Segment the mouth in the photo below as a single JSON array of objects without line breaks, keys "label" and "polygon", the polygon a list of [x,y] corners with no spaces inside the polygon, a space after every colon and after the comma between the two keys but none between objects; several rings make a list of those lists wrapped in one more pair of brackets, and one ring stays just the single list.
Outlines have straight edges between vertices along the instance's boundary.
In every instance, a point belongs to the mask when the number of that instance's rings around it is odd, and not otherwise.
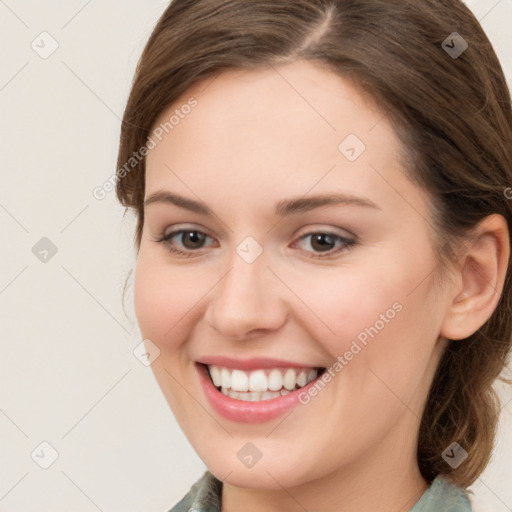
[{"label": "mouth", "polygon": [[196,363],[204,368],[213,386],[224,395],[235,400],[249,402],[256,402],[276,399],[303,388],[326,371],[326,367],[285,367],[263,368],[250,370],[236,369],[210,364]]}]

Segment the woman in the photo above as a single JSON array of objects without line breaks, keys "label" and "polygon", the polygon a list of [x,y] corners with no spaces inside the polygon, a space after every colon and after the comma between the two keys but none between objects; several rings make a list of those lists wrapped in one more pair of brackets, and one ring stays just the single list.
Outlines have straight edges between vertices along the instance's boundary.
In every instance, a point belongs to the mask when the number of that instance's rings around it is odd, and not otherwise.
[{"label": "woman", "polygon": [[500,409],[491,386],[507,363],[511,336],[510,236],[512,205],[506,194],[512,182],[512,121],[510,97],[498,59],[477,20],[459,0],[174,0],[157,23],[140,60],[123,120],[116,191],[120,202],[137,212],[135,294],[137,318],[157,380],[179,424],[208,469],[173,510],[250,511],[471,510],[471,496],[467,491],[489,462]]}]

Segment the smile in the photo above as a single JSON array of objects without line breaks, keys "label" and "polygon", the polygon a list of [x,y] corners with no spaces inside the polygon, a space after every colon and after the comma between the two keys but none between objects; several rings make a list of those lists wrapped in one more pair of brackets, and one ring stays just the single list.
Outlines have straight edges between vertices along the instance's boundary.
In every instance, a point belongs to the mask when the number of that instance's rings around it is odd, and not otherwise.
[{"label": "smile", "polygon": [[233,399],[252,402],[277,398],[303,387],[315,379],[318,375],[320,369],[304,368],[286,368],[282,367],[269,369],[258,369],[251,371],[223,367],[215,365],[207,365],[209,375],[215,387],[223,394]]},{"label": "smile", "polygon": [[[214,411],[226,419],[239,423],[265,422],[283,415],[292,409],[300,405],[299,394],[307,392],[309,388],[315,385],[325,372],[327,368],[299,367],[292,368],[283,366],[258,368],[251,364],[252,368],[243,370],[235,367],[230,368],[213,363],[207,364],[196,362],[196,366],[200,384],[207,400]],[[240,388],[248,390],[240,392]]]}]

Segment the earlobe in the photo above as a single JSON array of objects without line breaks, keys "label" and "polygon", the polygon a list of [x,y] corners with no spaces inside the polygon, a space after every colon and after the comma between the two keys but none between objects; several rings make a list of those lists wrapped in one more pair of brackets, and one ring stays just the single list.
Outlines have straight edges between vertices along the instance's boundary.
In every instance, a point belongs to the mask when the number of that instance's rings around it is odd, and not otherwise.
[{"label": "earlobe", "polygon": [[510,241],[507,223],[503,216],[494,213],[481,221],[475,229],[463,257],[457,281],[458,287],[452,289],[454,296],[450,303],[443,322],[440,335],[448,339],[456,340],[467,338],[479,329],[489,319],[496,308],[502,293],[510,255]]}]

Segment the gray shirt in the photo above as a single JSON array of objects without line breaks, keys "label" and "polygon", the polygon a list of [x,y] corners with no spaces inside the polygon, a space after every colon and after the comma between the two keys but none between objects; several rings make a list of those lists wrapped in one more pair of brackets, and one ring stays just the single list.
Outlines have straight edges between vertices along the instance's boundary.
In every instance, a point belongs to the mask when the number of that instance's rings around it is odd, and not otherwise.
[{"label": "gray shirt", "polygon": [[[451,483],[442,475],[438,475],[433,481],[431,485],[423,494],[413,507],[410,512],[471,512],[471,506],[467,492]],[[198,481],[194,483],[189,491],[169,512],[221,512],[222,482],[215,477],[207,470]]]}]

